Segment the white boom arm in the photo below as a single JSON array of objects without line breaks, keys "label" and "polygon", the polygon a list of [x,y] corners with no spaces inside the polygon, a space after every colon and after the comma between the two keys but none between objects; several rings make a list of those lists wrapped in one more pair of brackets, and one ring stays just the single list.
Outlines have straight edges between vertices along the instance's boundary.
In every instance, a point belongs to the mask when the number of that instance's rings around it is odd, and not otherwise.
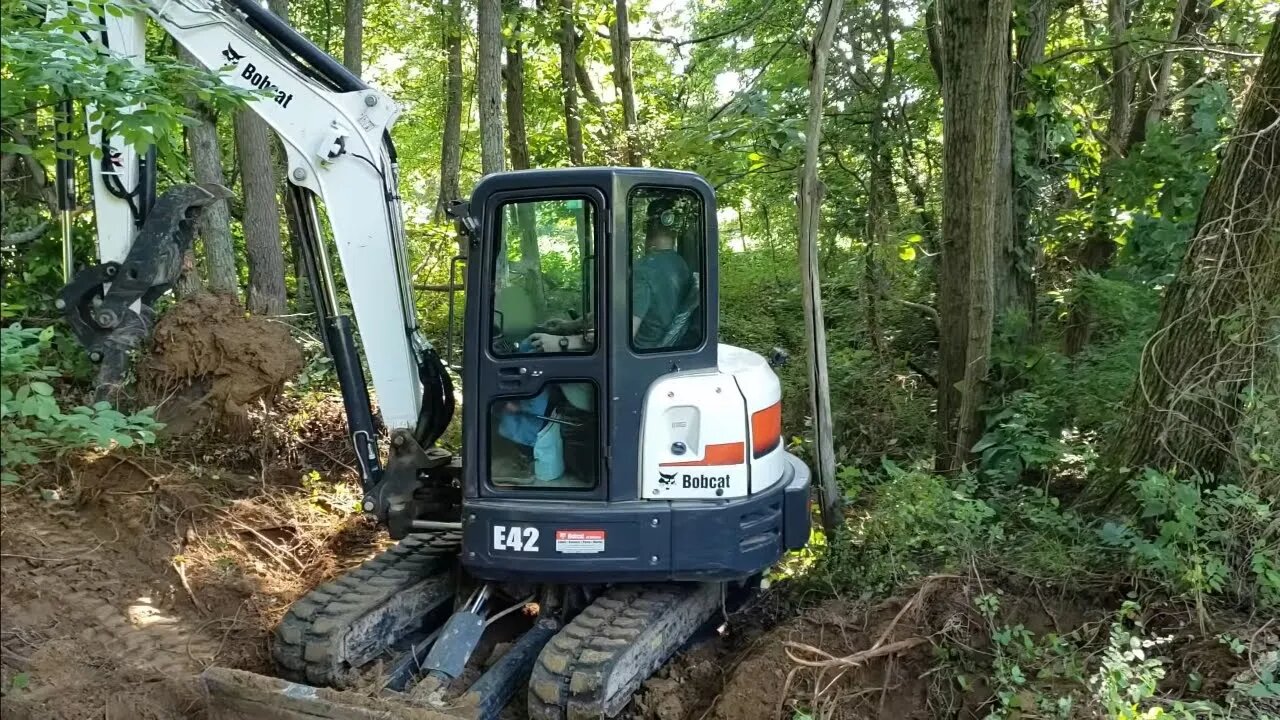
[{"label": "white boom arm", "polygon": [[[284,49],[279,49],[251,27],[244,12],[231,5],[203,0],[141,0],[150,17],[206,67],[220,73],[226,84],[270,92],[270,96],[250,101],[249,108],[273,128],[287,149],[288,181],[319,196],[327,210],[354,313],[384,423],[391,429],[412,428],[419,421],[422,393],[417,364],[421,350],[407,270],[403,223],[397,187],[398,168],[383,138],[401,110],[390,97],[372,88],[343,92],[314,77]],[[100,163],[91,163],[100,257],[105,262],[123,259],[137,235],[128,201],[110,192]],[[104,40],[110,51],[142,60],[144,19],[106,18]],[[137,186],[137,151],[116,139],[111,148],[119,153],[120,184],[128,190]],[[340,312],[323,244],[319,244],[320,284],[324,303],[331,314]]]}]

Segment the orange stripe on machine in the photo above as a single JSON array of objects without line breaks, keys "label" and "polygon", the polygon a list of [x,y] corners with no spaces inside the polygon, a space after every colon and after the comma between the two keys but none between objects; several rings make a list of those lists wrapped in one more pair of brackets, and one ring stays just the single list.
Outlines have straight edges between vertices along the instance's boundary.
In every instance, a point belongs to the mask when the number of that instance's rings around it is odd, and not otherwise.
[{"label": "orange stripe on machine", "polygon": [[662,467],[729,466],[743,464],[746,458],[744,442],[732,442],[734,443],[710,444],[706,446],[703,459],[693,461],[660,463]]}]

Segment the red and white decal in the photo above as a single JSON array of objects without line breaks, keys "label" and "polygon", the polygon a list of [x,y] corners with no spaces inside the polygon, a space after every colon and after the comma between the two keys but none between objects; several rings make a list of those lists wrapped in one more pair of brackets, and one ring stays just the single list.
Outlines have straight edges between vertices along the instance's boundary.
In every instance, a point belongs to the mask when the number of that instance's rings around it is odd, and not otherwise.
[{"label": "red and white decal", "polygon": [[567,529],[565,530],[556,530],[555,545],[556,552],[571,554],[592,554],[605,552],[606,532],[602,530],[585,530]]}]

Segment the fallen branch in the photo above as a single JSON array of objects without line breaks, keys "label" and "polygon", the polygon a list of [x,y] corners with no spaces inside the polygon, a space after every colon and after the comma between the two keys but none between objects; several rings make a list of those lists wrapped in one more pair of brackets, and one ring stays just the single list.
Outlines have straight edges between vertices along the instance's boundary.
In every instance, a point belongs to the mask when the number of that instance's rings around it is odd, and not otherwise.
[{"label": "fallen branch", "polygon": [[[928,643],[928,639],[923,637],[914,637],[905,640],[897,641],[841,657],[837,657],[813,646],[792,641],[784,641],[783,644],[790,659],[799,665],[816,668],[857,667],[872,659],[901,652]],[[798,657],[792,650],[808,653],[819,659],[811,659]]]}]

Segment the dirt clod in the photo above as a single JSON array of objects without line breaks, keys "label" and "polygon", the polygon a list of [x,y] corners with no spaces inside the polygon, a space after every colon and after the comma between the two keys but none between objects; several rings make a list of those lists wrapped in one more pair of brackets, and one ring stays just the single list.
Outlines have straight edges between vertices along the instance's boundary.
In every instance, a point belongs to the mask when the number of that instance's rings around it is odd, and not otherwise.
[{"label": "dirt clod", "polygon": [[189,413],[191,406],[203,406],[216,417],[242,418],[249,404],[261,399],[272,399],[285,383],[297,376],[303,366],[303,357],[287,326],[263,317],[247,315],[234,298],[221,295],[203,294],[183,299],[161,317],[155,329],[150,349],[138,365],[139,388],[144,400],[160,404],[172,397],[187,398],[183,412]]}]

